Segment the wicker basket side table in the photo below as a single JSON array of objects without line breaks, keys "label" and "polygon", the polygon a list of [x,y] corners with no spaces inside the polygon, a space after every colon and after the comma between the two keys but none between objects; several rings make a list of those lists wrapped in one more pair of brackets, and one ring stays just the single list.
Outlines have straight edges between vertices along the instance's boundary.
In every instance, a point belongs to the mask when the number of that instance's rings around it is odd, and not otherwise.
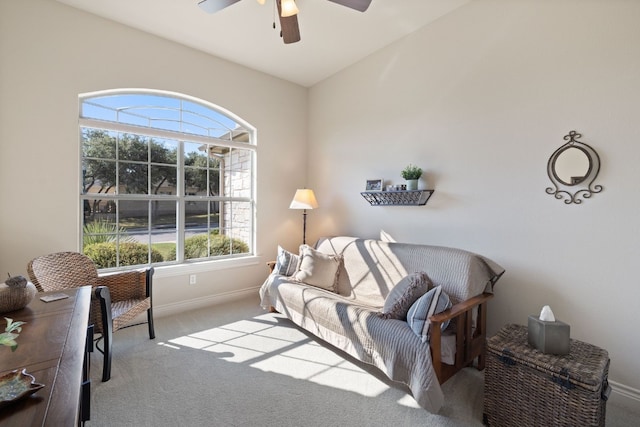
[{"label": "wicker basket side table", "polygon": [[608,381],[609,358],[607,351],[590,344],[572,339],[570,343],[570,351],[568,355],[560,356],[543,353],[528,345],[527,326],[511,324],[504,327],[494,336],[487,340],[487,357],[485,375],[484,404],[484,421],[486,425],[499,427],[552,426],[605,426],[606,403],[610,392]]}]

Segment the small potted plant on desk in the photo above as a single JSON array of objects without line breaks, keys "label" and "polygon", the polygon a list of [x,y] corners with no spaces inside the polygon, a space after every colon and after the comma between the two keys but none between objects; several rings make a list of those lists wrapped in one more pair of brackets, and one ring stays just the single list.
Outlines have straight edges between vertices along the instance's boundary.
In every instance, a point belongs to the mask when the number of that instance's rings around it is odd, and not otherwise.
[{"label": "small potted plant on desk", "polygon": [[421,168],[410,164],[404,168],[401,173],[402,177],[406,180],[407,190],[417,190],[418,182],[419,178],[421,177],[423,172]]}]

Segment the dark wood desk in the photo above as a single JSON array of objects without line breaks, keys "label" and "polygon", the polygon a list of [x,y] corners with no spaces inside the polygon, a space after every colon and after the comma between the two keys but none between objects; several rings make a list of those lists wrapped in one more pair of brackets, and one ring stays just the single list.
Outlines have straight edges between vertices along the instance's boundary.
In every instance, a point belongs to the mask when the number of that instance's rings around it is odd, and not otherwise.
[{"label": "dark wood desk", "polygon": [[[0,375],[23,368],[45,387],[33,394],[0,409],[0,426],[74,426],[79,424],[83,383],[88,375],[86,356],[88,339],[88,325],[91,300],[91,288],[87,286],[81,288],[65,291],[70,298],[46,303],[41,301],[40,297],[48,293],[38,293],[28,306],[20,310],[2,314],[1,317],[7,317],[17,321],[26,321],[17,340],[18,346],[13,353],[9,347],[0,346]],[[84,393],[88,393],[88,382],[84,387]],[[4,318],[0,324],[4,325]]]}]

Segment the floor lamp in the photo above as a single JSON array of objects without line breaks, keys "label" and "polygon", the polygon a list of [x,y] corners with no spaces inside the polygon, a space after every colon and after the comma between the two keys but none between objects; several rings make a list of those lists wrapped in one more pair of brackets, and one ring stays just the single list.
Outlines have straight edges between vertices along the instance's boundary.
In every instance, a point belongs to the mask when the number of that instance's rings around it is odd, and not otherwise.
[{"label": "floor lamp", "polygon": [[303,244],[306,244],[306,223],[307,209],[313,209],[318,208],[318,204],[315,197],[313,190],[309,189],[297,189],[293,199],[290,205],[290,209],[303,209]]}]

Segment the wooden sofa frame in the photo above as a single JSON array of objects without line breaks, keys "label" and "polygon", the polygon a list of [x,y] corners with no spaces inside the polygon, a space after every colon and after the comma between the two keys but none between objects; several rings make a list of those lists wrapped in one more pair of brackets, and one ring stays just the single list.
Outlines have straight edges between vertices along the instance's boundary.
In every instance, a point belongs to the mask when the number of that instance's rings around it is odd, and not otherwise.
[{"label": "wooden sofa frame", "polygon": [[[440,384],[442,384],[462,369],[472,365],[477,357],[476,369],[483,370],[485,366],[486,348],[486,322],[487,302],[495,295],[488,293],[484,293],[454,305],[449,309],[430,317],[431,324],[430,335],[430,345],[433,367]],[[448,319],[455,323],[456,344],[455,365],[442,364],[441,355],[441,330],[440,325]],[[477,306],[477,319],[474,330],[473,325],[473,311]]]}]

